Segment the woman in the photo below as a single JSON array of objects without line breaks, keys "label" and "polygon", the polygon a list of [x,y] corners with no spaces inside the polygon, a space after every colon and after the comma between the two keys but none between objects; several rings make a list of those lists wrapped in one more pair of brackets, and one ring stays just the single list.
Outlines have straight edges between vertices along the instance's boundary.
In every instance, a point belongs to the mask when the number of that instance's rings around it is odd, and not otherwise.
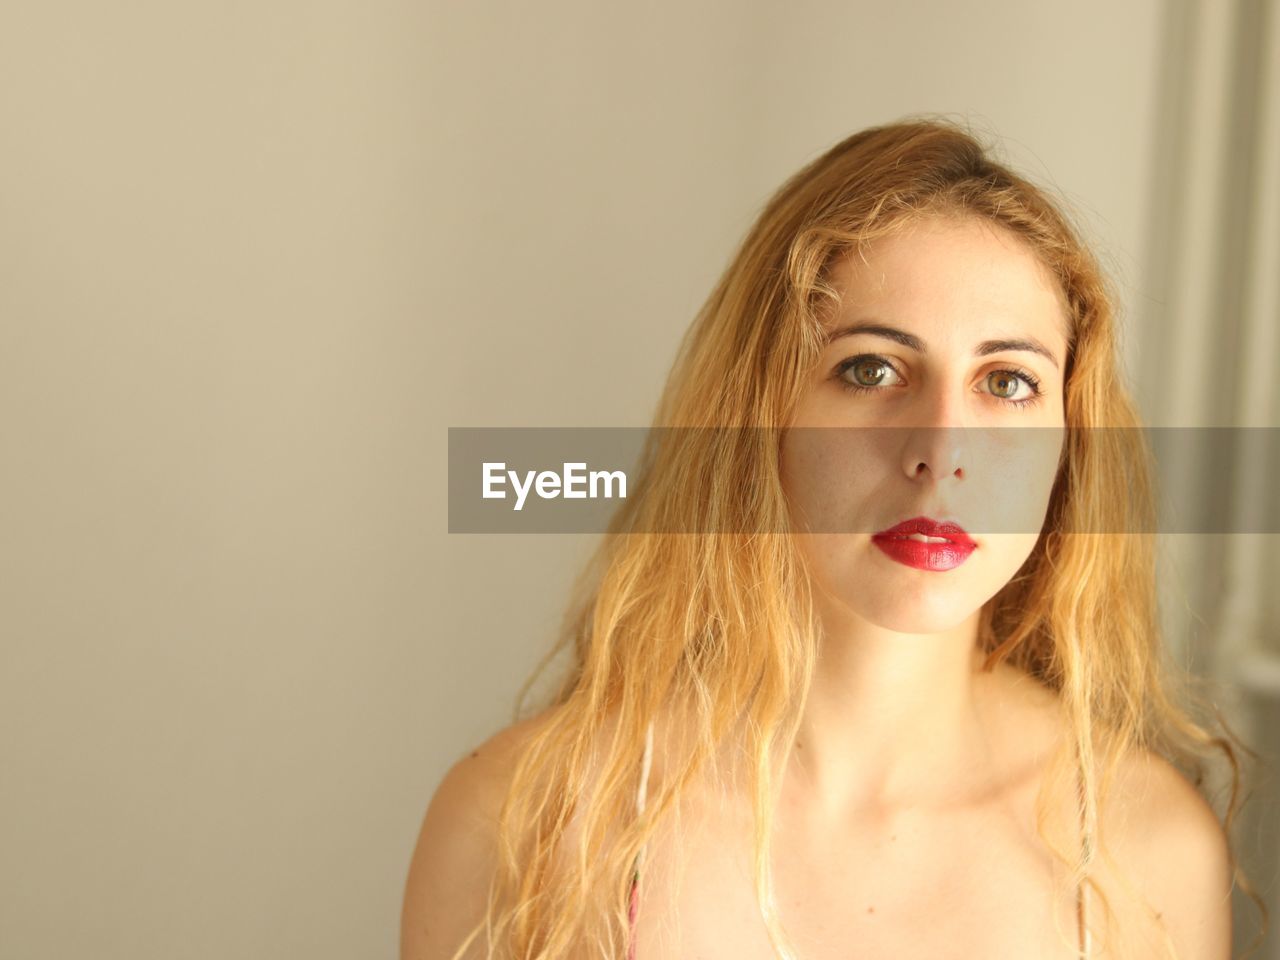
[{"label": "woman", "polygon": [[769,202],[687,335],[659,407],[654,430],[631,495],[602,543],[564,637],[573,665],[550,705],[492,738],[450,770],[429,807],[405,889],[402,960],[496,957],[772,958],[1135,957],[1228,960],[1231,887],[1238,874],[1223,825],[1178,765],[1198,783],[1201,757],[1216,746],[1238,772],[1235,751],[1178,704],[1185,692],[1161,662],[1155,605],[1150,479],[1140,434],[1136,417],[1118,372],[1112,301],[1094,259],[1043,193],[991,159],[968,133],[950,124],[920,119],[853,134],[791,178]]}]

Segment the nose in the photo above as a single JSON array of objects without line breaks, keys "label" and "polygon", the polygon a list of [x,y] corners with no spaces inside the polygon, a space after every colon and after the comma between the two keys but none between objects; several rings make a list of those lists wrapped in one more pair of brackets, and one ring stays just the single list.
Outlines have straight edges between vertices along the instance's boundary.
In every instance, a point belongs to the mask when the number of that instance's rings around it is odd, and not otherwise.
[{"label": "nose", "polygon": [[907,435],[903,447],[903,468],[908,478],[914,480],[928,473],[938,482],[948,478],[963,479],[969,465],[967,430],[961,416],[960,404],[945,391],[935,391],[935,396],[922,398],[928,409],[922,410],[925,416],[920,426],[905,429]]},{"label": "nose", "polygon": [[963,479],[966,472],[968,458],[963,427],[923,427],[910,430],[910,435],[904,447],[904,471],[909,479],[915,479],[927,473],[939,481],[951,477]]}]

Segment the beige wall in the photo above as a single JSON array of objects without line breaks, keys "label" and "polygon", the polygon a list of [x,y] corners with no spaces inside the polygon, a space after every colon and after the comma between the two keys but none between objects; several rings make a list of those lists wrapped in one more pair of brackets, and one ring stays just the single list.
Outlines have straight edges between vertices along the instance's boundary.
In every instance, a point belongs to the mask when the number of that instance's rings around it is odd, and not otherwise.
[{"label": "beige wall", "polygon": [[548,641],[585,538],[448,536],[443,489],[448,425],[644,425],[678,338],[767,193],[799,165],[852,130],[916,111],[955,112],[1004,137],[1013,162],[1060,187],[1082,210],[1129,297],[1139,296],[1147,172],[1152,164],[1158,3],[930,3],[668,4],[153,3],[27,5],[0,29],[0,733],[0,936],[5,957],[368,957],[394,954],[403,872],[425,803],[448,762],[505,721],[516,686]]}]

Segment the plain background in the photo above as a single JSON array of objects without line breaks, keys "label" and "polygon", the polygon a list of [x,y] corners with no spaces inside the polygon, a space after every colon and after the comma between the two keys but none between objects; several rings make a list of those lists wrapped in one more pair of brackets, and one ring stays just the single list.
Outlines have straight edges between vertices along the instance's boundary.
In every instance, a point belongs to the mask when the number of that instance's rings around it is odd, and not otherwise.
[{"label": "plain background", "polygon": [[645,426],[677,342],[763,202],[787,175],[853,130],[924,111],[970,121],[1018,169],[1056,192],[1093,242],[1121,292],[1127,362],[1134,363],[1153,296],[1143,273],[1151,242],[1164,5],[1152,0],[925,2],[416,4],[379,2],[48,4],[6,9],[0,29],[0,953],[3,957],[224,958],[394,956],[405,869],[426,803],[448,764],[509,720],[515,691],[549,643],[589,537],[450,537],[444,490],[447,426]]}]

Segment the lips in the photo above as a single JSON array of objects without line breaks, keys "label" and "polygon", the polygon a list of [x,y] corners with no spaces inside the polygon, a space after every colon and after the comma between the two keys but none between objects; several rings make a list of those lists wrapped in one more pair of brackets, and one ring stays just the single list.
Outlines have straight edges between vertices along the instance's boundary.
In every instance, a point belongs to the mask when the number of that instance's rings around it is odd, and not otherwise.
[{"label": "lips", "polygon": [[891,559],[914,568],[935,571],[949,570],[962,564],[976,548],[976,544],[959,525],[953,522],[937,521],[927,517],[916,517],[873,535],[872,540]]}]

